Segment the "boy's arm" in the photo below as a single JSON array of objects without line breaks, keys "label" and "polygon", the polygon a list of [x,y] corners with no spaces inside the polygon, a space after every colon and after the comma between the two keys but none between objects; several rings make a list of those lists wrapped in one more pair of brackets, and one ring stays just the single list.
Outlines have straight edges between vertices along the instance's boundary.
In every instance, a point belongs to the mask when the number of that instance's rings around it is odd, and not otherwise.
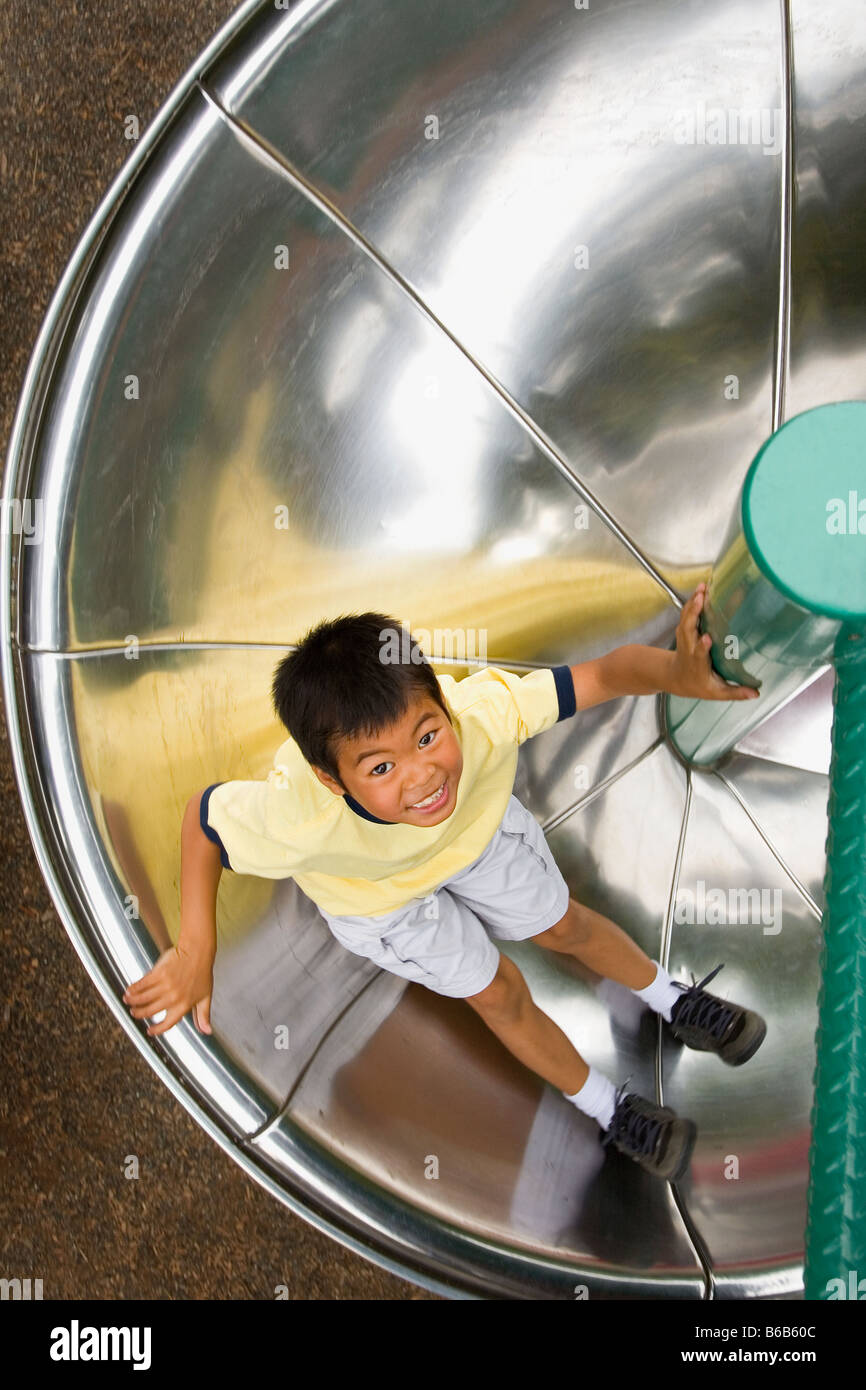
[{"label": "boy's arm", "polygon": [[683,608],[676,632],[676,651],[666,651],[638,644],[629,644],[616,648],[599,658],[570,667],[578,712],[619,696],[663,692],[692,698],[734,700],[754,698],[758,692],[750,687],[727,683],[713,669],[709,655],[712,639],[708,633],[700,635],[697,627],[707,584],[701,583]]},{"label": "boy's arm", "polygon": [[210,1010],[213,962],[216,952],[216,899],[222,868],[219,847],[203,833],[200,823],[201,792],[191,797],[186,806],[181,833],[181,925],[177,944],[164,953],[149,972],[127,989],[123,996],[134,1017],[151,1017],[165,1009],[166,1017],[159,1024],[147,1027],[148,1036],[158,1035],[170,1028],[194,1006],[203,1032],[210,1032]]},{"label": "boy's arm", "polygon": [[203,793],[199,792],[191,797],[186,807],[181,834],[181,919],[178,947],[185,946],[189,951],[209,955],[212,960],[216,952],[216,902],[222,867],[219,846],[203,833],[200,821],[200,804]]},{"label": "boy's arm", "polygon": [[578,712],[627,694],[647,694],[667,688],[671,673],[670,660],[674,653],[630,644],[616,648],[603,656],[570,667],[573,680],[576,705]]}]

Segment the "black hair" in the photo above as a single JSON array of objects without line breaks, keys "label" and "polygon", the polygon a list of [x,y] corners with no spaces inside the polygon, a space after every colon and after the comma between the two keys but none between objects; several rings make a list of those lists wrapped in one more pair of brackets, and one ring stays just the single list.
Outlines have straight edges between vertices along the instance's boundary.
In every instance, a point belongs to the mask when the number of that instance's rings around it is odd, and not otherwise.
[{"label": "black hair", "polygon": [[387,614],[370,611],[323,621],[307,632],[300,643],[280,661],[273,676],[272,693],[275,712],[299,747],[306,761],[330,774],[341,785],[337,756],[339,741],[363,734],[372,737],[404,716],[412,699],[428,695],[451,720],[435,673],[408,629]]}]

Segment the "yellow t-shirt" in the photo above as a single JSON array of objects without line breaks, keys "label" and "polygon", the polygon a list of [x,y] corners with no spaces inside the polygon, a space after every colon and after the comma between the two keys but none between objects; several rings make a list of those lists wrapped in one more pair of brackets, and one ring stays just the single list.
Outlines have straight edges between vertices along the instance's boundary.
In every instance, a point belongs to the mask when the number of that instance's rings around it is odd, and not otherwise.
[{"label": "yellow t-shirt", "polygon": [[275,879],[293,877],[306,895],[332,915],[378,916],[425,896],[473,862],[489,844],[505,813],[517,769],[518,745],[576,712],[573,680],[569,665],[538,669],[522,677],[496,667],[486,667],[459,681],[446,674],[437,677],[462,751],[463,767],[453,812],[443,823],[429,827],[387,822],[373,815],[350,795],[337,796],[320,782],[291,737],[276,750],[273,768],[265,780],[222,782],[207,788],[201,798],[200,824],[205,834],[220,847],[222,865],[232,871]]}]

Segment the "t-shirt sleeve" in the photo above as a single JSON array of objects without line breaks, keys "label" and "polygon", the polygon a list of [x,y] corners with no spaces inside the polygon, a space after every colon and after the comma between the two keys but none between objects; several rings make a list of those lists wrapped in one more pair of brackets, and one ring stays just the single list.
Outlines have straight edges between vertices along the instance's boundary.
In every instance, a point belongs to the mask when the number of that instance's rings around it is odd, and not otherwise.
[{"label": "t-shirt sleeve", "polygon": [[502,668],[490,667],[467,680],[478,681],[479,693],[483,692],[489,703],[490,719],[502,735],[520,743],[577,713],[573,679],[569,665],[560,665],[552,668],[541,668],[521,677]]},{"label": "t-shirt sleeve", "polygon": [[298,868],[298,856],[285,834],[286,793],[277,789],[268,781],[231,781],[213,784],[205,789],[200,799],[200,826],[205,835],[219,847],[222,866],[237,872],[278,879],[288,877]]}]

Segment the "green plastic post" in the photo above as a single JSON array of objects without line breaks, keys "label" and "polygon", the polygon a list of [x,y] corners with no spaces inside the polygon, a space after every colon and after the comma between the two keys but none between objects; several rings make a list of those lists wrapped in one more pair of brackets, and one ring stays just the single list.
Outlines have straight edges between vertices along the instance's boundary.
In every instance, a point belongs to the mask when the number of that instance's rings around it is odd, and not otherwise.
[{"label": "green plastic post", "polygon": [[846,627],[840,632],[836,647],[834,694],[822,954],[807,1203],[805,1291],[806,1299],[857,1298],[866,1292],[866,631],[858,633]]},{"label": "green plastic post", "polygon": [[[833,651],[835,671],[821,964],[806,1222],[804,1283],[806,1299],[858,1296],[859,1281],[866,1278],[866,402],[845,402],[821,407],[796,416],[771,438],[752,465],[743,490],[744,535],[757,566],[788,600],[815,614],[817,623],[840,620]],[[808,630],[801,628],[797,645],[808,645]]]},{"label": "green plastic post", "polygon": [[866,633],[843,628],[837,642],[833,699],[833,742],[831,750],[822,958],[816,1045],[815,1096],[812,1106],[812,1143],[810,1147],[805,1279],[805,1298],[859,1298],[860,1279],[866,1294]]}]

